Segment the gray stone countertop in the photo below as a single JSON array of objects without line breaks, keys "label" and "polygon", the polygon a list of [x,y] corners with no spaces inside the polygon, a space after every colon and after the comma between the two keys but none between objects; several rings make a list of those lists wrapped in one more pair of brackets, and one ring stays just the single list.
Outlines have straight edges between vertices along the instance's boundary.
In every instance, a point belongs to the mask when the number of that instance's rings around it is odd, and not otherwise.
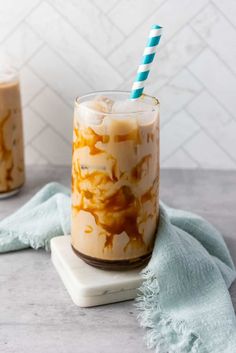
[{"label": "gray stone countertop", "polygon": [[[0,255],[0,353],[7,353],[117,353],[143,353],[148,352],[143,340],[144,330],[140,328],[136,319],[136,311],[132,301],[125,302],[92,308],[79,308],[73,304],[50,260],[50,254],[42,250],[37,251],[30,249]],[[225,171],[198,171],[176,170],[162,170],[161,175],[161,181],[160,188],[162,200],[171,206],[185,209],[198,213],[214,224],[223,234],[236,263],[236,172]],[[0,200],[0,219],[10,214],[23,204],[38,190],[46,183],[53,180],[69,185],[70,181],[70,170],[66,167],[35,166],[27,169],[27,181],[23,190],[18,196],[5,200]],[[236,305],[236,285],[234,284],[230,289],[232,300]]]}]

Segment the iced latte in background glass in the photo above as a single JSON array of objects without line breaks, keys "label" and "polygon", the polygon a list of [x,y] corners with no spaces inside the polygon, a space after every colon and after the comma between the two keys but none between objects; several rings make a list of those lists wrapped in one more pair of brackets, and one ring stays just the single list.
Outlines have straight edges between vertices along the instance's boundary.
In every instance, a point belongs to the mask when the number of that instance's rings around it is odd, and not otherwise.
[{"label": "iced latte in background glass", "polygon": [[19,81],[17,73],[12,68],[0,68],[0,198],[7,197],[12,195],[19,191],[23,184],[25,179],[24,168],[24,159],[22,121],[22,116]]},{"label": "iced latte in background glass", "polygon": [[158,222],[159,210],[158,194],[159,188],[159,104],[155,98],[144,95],[136,101],[129,101],[129,92],[102,92],[85,96],[77,99],[75,105],[72,168],[72,246],[75,252],[85,261],[91,265],[105,269],[112,270],[130,269],[145,264],[149,260],[153,247]]}]

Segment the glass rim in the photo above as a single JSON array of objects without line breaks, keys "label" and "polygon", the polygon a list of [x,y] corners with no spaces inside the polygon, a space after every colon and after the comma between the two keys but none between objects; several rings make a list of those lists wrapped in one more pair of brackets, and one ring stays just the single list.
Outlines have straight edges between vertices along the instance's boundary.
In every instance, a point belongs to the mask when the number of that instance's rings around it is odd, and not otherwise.
[{"label": "glass rim", "polygon": [[[143,93],[140,98],[142,97],[145,98],[151,99],[153,103],[148,105],[152,106],[152,110],[138,110],[130,112],[118,112],[120,113],[112,112],[100,112],[94,109],[89,107],[85,107],[87,110],[93,113],[104,115],[108,115],[117,116],[127,114],[136,114],[155,112],[157,107],[159,108],[160,104],[159,100],[154,96],[149,95],[145,93]],[[77,96],[75,99],[75,106],[79,108],[80,102],[81,100],[87,97],[88,97],[96,95],[106,94],[108,95],[112,93],[116,94],[125,94],[130,95],[130,91],[114,90],[105,90],[101,91],[93,91],[81,96]]]}]

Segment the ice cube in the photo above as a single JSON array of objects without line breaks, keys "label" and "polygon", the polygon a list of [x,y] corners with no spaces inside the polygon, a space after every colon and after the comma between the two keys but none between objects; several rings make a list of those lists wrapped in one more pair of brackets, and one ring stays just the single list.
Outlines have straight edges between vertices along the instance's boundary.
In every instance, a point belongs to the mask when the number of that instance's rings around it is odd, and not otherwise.
[{"label": "ice cube", "polygon": [[137,100],[119,100],[115,102],[114,103],[112,107],[112,113],[136,113],[143,112],[152,111],[152,106],[141,101]]},{"label": "ice cube", "polygon": [[111,103],[109,99],[105,97],[104,96],[102,100],[100,96],[99,98],[101,99],[97,99],[85,102],[79,104],[78,110],[78,114],[79,122],[86,125],[93,124],[100,124],[102,121],[106,113],[109,113],[111,105]]},{"label": "ice cube", "polygon": [[96,96],[94,100],[94,101],[98,102],[107,110],[105,111],[106,113],[111,112],[113,104],[114,104],[114,101],[109,98],[105,96]]},{"label": "ice cube", "polygon": [[121,100],[115,102],[112,107],[112,113],[114,113],[115,118],[121,120],[130,119],[132,118],[136,120],[139,125],[144,125],[148,124],[152,122],[156,119],[158,113],[157,112],[153,107],[153,105],[145,103],[145,102],[138,100]]}]

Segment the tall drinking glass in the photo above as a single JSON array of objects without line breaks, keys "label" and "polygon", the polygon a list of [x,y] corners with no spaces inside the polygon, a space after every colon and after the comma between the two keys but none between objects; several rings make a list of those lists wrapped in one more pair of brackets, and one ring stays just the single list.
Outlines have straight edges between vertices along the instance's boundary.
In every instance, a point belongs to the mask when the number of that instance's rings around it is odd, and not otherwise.
[{"label": "tall drinking glass", "polygon": [[139,103],[129,104],[129,92],[111,91],[88,94],[75,100],[72,169],[72,246],[77,255],[91,265],[105,269],[112,270],[130,269],[145,264],[150,258],[155,238],[159,214],[159,104],[156,98],[144,95],[139,99]]},{"label": "tall drinking glass", "polygon": [[23,129],[22,124],[22,114],[20,92],[20,87],[18,75],[16,71],[10,68],[1,67],[0,70],[0,198],[8,197],[18,192],[24,184],[25,178],[24,155]]}]

